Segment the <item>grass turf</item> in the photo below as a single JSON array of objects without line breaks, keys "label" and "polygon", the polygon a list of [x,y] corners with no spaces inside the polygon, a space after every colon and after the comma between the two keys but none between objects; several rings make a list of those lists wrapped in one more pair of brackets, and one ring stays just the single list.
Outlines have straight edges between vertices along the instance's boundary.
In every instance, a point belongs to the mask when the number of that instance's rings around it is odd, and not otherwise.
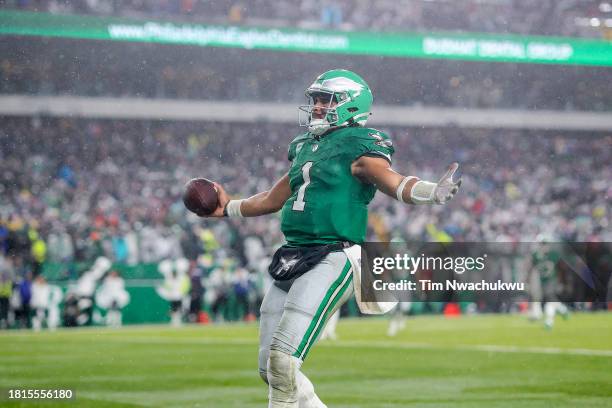
[{"label": "grass turf", "polygon": [[[409,319],[405,330],[393,338],[385,337],[387,320],[380,318],[342,320],[338,326],[339,341],[322,342],[313,348],[302,369],[315,385],[317,392],[330,408],[341,407],[612,407],[612,314],[573,314],[569,321],[558,320],[553,331],[545,331],[540,324],[530,323],[523,316],[493,315],[446,319],[440,316]],[[229,325],[188,327],[174,329],[164,326],[129,327],[116,330],[96,328],[37,333],[18,331],[0,333],[0,387],[5,397],[7,388],[33,389],[70,388],[76,390],[76,401],[60,403],[27,401],[15,402],[0,401],[0,405],[9,407],[60,406],[109,407],[267,407],[267,388],[257,374],[257,325],[248,324]]]}]

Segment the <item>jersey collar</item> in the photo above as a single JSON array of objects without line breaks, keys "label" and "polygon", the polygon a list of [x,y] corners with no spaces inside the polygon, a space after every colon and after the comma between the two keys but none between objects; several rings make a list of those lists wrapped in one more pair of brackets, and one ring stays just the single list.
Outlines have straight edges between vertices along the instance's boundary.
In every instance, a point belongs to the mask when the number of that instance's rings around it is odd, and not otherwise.
[{"label": "jersey collar", "polygon": [[331,127],[323,133],[319,135],[312,135],[311,133],[312,138],[318,141],[329,135],[335,131],[347,127],[345,126],[334,126],[336,127]]}]

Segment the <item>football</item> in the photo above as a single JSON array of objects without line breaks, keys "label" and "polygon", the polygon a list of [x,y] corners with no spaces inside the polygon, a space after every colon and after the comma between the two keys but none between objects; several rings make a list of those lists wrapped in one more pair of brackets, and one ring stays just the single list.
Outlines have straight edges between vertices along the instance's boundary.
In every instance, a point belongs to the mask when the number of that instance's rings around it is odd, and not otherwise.
[{"label": "football", "polygon": [[206,216],[212,214],[218,206],[219,199],[217,190],[212,182],[204,178],[195,178],[186,183],[183,195],[183,201],[186,208],[192,212],[199,216]]}]

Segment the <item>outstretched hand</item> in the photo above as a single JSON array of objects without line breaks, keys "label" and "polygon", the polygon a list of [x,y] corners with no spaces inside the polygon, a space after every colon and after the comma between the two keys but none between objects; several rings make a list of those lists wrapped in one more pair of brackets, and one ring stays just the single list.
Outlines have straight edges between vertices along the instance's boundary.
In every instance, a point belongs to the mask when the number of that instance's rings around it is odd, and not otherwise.
[{"label": "outstretched hand", "polygon": [[214,212],[206,217],[224,217],[224,209],[227,204],[229,197],[227,193],[221,185],[216,182],[212,182],[218,194],[218,205]]},{"label": "outstretched hand", "polygon": [[445,174],[441,177],[436,186],[433,193],[433,201],[438,204],[443,204],[451,200],[458,190],[461,184],[462,180],[460,179],[456,181],[452,180],[454,175],[459,166],[458,163],[454,162],[449,167]]}]

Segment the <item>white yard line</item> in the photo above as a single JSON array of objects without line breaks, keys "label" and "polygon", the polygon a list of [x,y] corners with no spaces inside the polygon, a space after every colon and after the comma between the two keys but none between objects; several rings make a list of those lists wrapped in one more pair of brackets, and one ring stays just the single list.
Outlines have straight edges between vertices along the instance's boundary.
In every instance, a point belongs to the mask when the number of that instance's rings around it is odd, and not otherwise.
[{"label": "white yard line", "polygon": [[490,352],[513,353],[559,354],[578,355],[601,356],[612,357],[612,350],[602,350],[575,348],[541,347],[493,345],[464,345],[444,346],[421,343],[403,343],[388,341],[354,341],[348,340],[335,343],[323,343],[322,346],[341,347],[372,347],[394,349],[400,348],[403,349],[426,349],[449,350]]},{"label": "white yard line", "polygon": [[[603,350],[575,348],[542,347],[491,345],[463,345],[445,346],[423,343],[406,343],[391,341],[342,340],[335,342],[326,342],[320,343],[315,347],[360,348],[408,349],[450,350],[507,353],[526,353],[560,355],[578,355],[612,357],[612,350]],[[144,337],[126,336],[108,338],[104,341],[111,341],[141,344],[199,344],[222,345],[226,344],[237,345],[258,345],[257,339],[200,338],[160,337]]]}]

